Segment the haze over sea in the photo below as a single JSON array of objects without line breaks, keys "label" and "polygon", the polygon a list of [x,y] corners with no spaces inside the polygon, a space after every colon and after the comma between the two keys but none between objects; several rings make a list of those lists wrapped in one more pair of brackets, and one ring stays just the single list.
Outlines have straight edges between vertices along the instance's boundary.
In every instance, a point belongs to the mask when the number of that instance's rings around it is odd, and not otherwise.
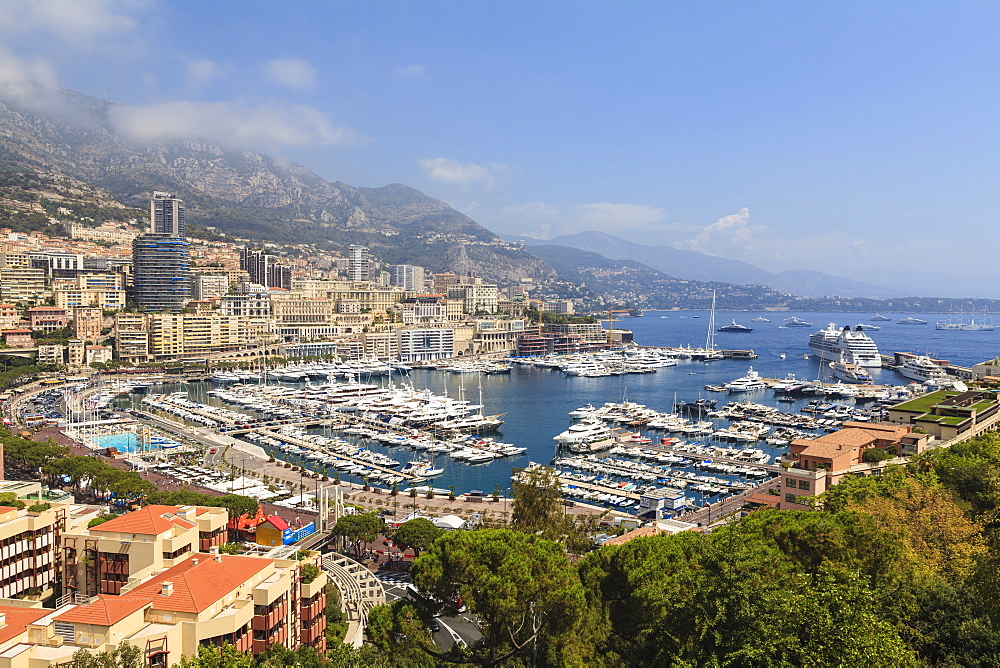
[{"label": "haze over sea", "polygon": [[[660,369],[656,373],[589,378],[565,376],[562,372],[517,365],[509,376],[481,376],[484,413],[507,413],[496,439],[528,448],[524,455],[471,466],[440,456],[434,462],[446,470],[430,484],[446,489],[453,484],[458,493],[474,490],[492,492],[495,484],[507,490],[512,468],[525,466],[531,461],[549,464],[554,454],[553,438],[572,422],[567,413],[590,402],[596,406],[626,398],[663,412],[672,412],[673,399],[690,400],[705,396],[718,400],[720,406],[731,400],[744,399],[779,407],[785,412],[797,412],[809,399],[800,399],[794,404],[778,404],[771,390],[739,395],[705,392],[705,384],[722,384],[744,375],[751,365],[765,377],[784,378],[788,373],[810,380],[819,378],[820,361],[806,358],[808,335],[832,322],[840,326],[863,323],[881,326],[881,330],[868,332],[884,355],[899,351],[924,353],[965,367],[997,355],[1000,331],[970,332],[935,330],[935,321],[948,321],[948,315],[912,314],[930,322],[926,325],[902,325],[895,322],[910,314],[890,313],[891,322],[869,322],[870,314],[820,313],[794,313],[814,326],[787,329],[781,325],[793,313],[717,312],[716,327],[733,321],[755,328],[750,334],[715,334],[718,349],[753,349],[759,357],[755,361],[725,359],[708,363],[680,360],[678,366]],[[649,346],[704,346],[710,314],[704,311],[649,311],[643,318],[626,318],[615,325],[633,330],[636,343]],[[456,397],[461,394],[478,404],[479,375],[416,369],[406,377],[393,376],[393,383],[404,382]],[[187,389],[193,400],[223,405],[207,395],[208,382],[163,388],[168,391]],[[877,384],[902,385],[909,382],[892,370],[873,370]],[[389,453],[402,463],[413,456],[412,451],[370,444],[371,449]],[[750,322],[757,314],[772,319],[769,323]]]}]

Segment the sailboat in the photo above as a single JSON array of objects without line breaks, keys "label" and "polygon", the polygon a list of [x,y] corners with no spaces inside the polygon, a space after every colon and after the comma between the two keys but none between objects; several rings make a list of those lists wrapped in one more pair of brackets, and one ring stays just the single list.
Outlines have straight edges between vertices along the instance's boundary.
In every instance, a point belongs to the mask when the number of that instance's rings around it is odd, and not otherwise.
[{"label": "sailboat", "polygon": [[718,360],[724,358],[723,354],[715,348],[715,322],[716,300],[716,293],[714,290],[707,331],[705,347],[702,349],[694,349],[690,351],[690,358],[705,361]]}]

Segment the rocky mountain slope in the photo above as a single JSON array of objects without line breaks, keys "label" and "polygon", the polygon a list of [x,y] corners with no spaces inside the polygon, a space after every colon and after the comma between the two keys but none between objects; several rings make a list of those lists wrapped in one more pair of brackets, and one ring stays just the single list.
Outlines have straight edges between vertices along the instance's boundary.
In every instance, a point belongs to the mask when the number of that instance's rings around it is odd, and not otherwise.
[{"label": "rocky mountain slope", "polygon": [[185,200],[190,223],[209,226],[236,237],[259,241],[315,244],[336,253],[350,244],[365,244],[384,262],[421,264],[434,271],[475,272],[490,280],[506,283],[525,278],[544,281],[555,276],[550,267],[515,244],[509,244],[454,209],[407,186],[395,184],[379,188],[358,188],[325,180],[301,165],[283,162],[254,151],[227,148],[195,140],[135,144],[115,132],[109,118],[114,103],[66,92],[57,105],[58,112],[41,113],[8,100],[0,100],[0,167],[74,178],[102,189],[126,205],[144,206],[153,190],[172,191]]}]

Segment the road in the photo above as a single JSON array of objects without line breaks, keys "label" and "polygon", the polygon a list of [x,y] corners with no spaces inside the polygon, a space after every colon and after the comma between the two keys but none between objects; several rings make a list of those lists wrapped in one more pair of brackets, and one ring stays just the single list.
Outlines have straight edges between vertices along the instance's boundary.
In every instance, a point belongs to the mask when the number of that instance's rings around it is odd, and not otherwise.
[{"label": "road", "polygon": [[[441,631],[433,635],[436,644],[444,650],[450,649],[456,643],[471,645],[481,637],[477,622],[468,614],[461,613],[448,617],[440,616],[436,618],[441,626]],[[381,581],[386,592],[386,598],[388,603],[407,597],[406,587],[412,583],[409,574],[405,572],[379,572],[374,575]]]}]

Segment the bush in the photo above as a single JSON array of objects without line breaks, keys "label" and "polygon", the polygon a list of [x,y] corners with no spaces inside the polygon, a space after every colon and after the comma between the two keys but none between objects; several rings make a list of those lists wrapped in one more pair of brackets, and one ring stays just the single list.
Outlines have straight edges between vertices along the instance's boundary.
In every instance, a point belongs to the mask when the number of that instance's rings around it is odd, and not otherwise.
[{"label": "bush", "polygon": [[886,451],[875,448],[871,448],[864,451],[863,456],[863,461],[866,463],[877,463],[888,459],[892,459],[895,455]]},{"label": "bush", "polygon": [[303,584],[311,584],[321,573],[320,569],[314,563],[304,564],[301,570],[301,580]]},{"label": "bush", "polygon": [[46,503],[37,503],[32,505],[27,508],[28,512],[42,512],[50,509],[52,504]]}]

